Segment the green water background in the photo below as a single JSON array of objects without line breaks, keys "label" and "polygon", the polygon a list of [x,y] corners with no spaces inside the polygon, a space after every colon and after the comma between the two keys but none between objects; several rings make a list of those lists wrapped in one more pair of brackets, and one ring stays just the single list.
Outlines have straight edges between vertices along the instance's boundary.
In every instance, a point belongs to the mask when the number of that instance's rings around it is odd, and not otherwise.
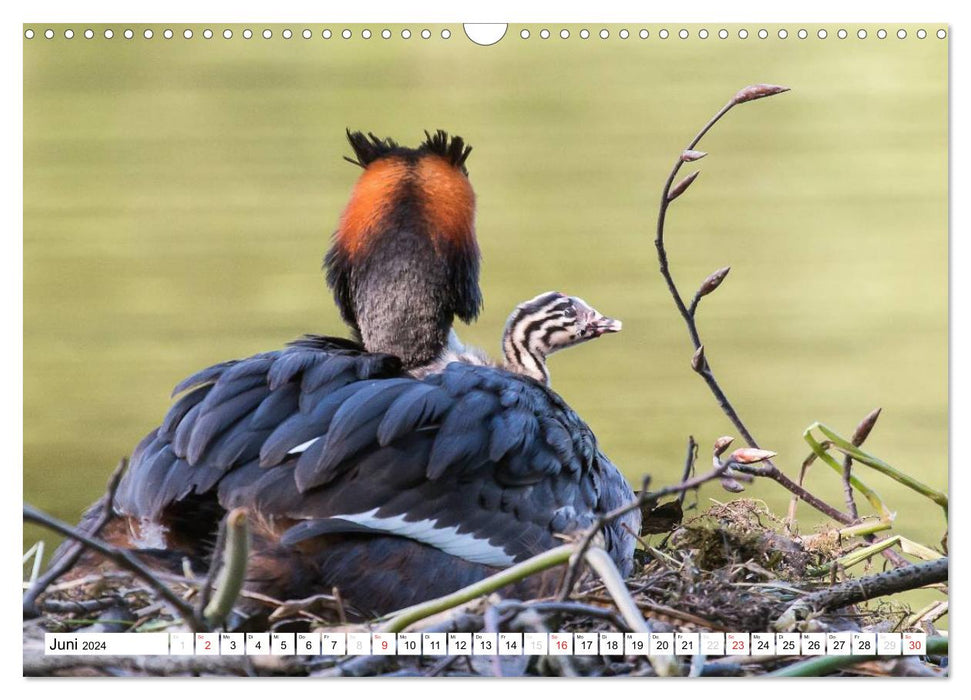
[{"label": "green water background", "polygon": [[[136,36],[88,39],[36,38],[24,43],[24,498],[70,522],[101,493],[110,470],[164,414],[175,382],[205,365],[277,347],[304,332],[344,333],[320,272],[320,260],[358,170],[345,162],[345,126],[416,143],[425,129],[444,128],[464,136],[475,148],[468,165],[477,194],[485,310],[476,326],[460,329],[464,340],[496,352],[503,321],[515,303],[551,288],[576,295],[625,323],[623,333],[551,358],[553,385],[592,426],[606,452],[635,484],[648,472],[658,486],[678,480],[689,433],[702,444],[701,469],[715,437],[736,433],[690,368],[690,343],[657,269],[653,232],[660,188],[680,148],[737,89],[756,81],[789,85],[792,93],[738,107],[703,142],[702,176],[670,212],[667,238],[673,273],[687,296],[708,273],[730,263],[733,273],[702,305],[699,322],[710,360],[725,389],[760,442],[779,453],[778,463],[792,476],[808,451],[800,436],[809,423],[820,420],[845,434],[873,407],[885,410],[866,447],[887,461],[940,490],[948,486],[947,41],[897,37],[837,39],[832,25],[827,40],[775,37],[738,39],[661,38],[653,25],[649,37],[600,38],[557,38],[520,37],[516,25],[496,47],[476,47],[453,25],[451,39],[413,36],[363,39],[321,38],[318,24],[312,40],[259,37],[223,39],[220,24],[213,39],[182,39],[183,24],[169,41],[156,24],[152,40]],[[937,508],[886,478],[866,476],[897,513],[896,531],[929,544],[939,543],[946,526]],[[839,479],[820,465],[808,477],[812,491],[841,504]],[[771,483],[759,483],[746,491],[782,514],[789,496]],[[702,491],[701,504],[733,497],[711,485]],[[821,520],[801,505],[800,528],[810,532]],[[41,534],[27,527],[25,546]]]}]

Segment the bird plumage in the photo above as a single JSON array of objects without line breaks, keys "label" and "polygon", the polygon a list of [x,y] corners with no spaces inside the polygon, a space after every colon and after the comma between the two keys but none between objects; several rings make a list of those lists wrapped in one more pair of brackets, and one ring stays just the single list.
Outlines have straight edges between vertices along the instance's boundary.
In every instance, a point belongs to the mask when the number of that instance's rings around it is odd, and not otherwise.
[{"label": "bird plumage", "polygon": [[[505,368],[482,362],[443,362],[454,316],[470,321],[479,310],[478,263],[465,161],[470,148],[439,131],[415,150],[363,134],[348,134],[362,173],[325,262],[340,311],[362,342],[310,335],[285,348],[207,367],[182,381],[175,390],[176,399],[160,426],[139,443],[115,496],[115,510],[128,526],[127,545],[182,552],[193,562],[205,562],[220,518],[228,508],[247,507],[254,527],[248,586],[280,598],[305,596],[337,586],[346,600],[367,614],[384,613],[460,587],[559,544],[562,538],[590,526],[600,515],[633,499],[631,487],[598,447],[592,431],[546,383],[545,357],[551,352],[617,329],[576,298],[546,294],[520,306],[506,326]],[[634,510],[605,529],[606,547],[623,572],[630,572],[639,513]],[[543,593],[552,579],[542,576],[515,589],[521,595]],[[509,353],[512,347],[534,358],[529,366]]]},{"label": "bird plumage", "polygon": [[[116,508],[135,523],[165,523],[167,508],[188,497],[210,495],[225,509],[246,506],[268,524],[264,533],[286,547],[324,536],[354,535],[359,547],[368,546],[365,532],[384,540],[385,536],[407,539],[469,562],[495,568],[507,566],[559,544],[559,537],[591,526],[597,516],[633,499],[631,488],[597,446],[593,433],[556,393],[536,381],[499,368],[456,363],[421,380],[404,375],[392,362],[374,363],[369,355],[331,355],[329,350],[298,346],[240,361],[205,376],[208,383],[192,386],[164,423],[174,427],[152,433],[137,450],[116,499]],[[633,540],[623,528],[637,529],[636,512],[607,529],[607,548],[626,573],[630,570]],[[350,601],[357,598],[340,568],[322,571],[320,585],[339,586]],[[322,366],[350,357],[355,359],[321,384]],[[301,412],[301,397],[310,392],[323,396]],[[239,379],[251,376],[264,378],[257,390]],[[240,397],[248,412],[239,415]],[[279,379],[270,389],[269,375]]]},{"label": "bird plumage", "polygon": [[417,148],[405,148],[390,140],[348,132],[357,160],[351,161],[364,167],[344,210],[331,248],[325,258],[327,279],[343,318],[369,351],[394,354],[409,368],[432,362],[445,345],[455,316],[467,323],[475,320],[483,303],[478,283],[480,255],[474,229],[475,196],[467,176],[465,163],[471,149],[460,138],[438,131]]}]

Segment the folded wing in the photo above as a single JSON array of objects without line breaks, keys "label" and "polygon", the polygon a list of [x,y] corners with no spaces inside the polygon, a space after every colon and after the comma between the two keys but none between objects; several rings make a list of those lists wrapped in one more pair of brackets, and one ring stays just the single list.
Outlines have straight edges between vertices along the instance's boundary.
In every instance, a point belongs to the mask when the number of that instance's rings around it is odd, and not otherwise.
[{"label": "folded wing", "polygon": [[[592,432],[556,394],[536,381],[496,368],[453,363],[443,371],[420,380],[403,375],[393,357],[365,354],[318,340],[204,370],[177,387],[185,394],[173,405],[162,426],[139,445],[117,499],[120,512],[142,519],[160,519],[167,507],[193,494],[215,493],[224,508],[244,506],[289,525],[280,542],[287,546],[322,536],[370,533],[408,538],[472,562],[504,567],[561,543],[562,536],[591,525],[600,514],[634,499],[626,480],[598,449]],[[629,570],[634,537],[617,521],[607,531],[608,549],[624,570]],[[636,511],[623,521],[637,533]]]}]

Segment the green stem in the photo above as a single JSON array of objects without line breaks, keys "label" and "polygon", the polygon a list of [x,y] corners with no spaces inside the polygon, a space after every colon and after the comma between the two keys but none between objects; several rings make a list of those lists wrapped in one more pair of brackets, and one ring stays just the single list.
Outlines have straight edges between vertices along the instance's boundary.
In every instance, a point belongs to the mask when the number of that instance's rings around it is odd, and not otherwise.
[{"label": "green stem", "polygon": [[[870,656],[820,656],[796,663],[768,674],[769,677],[814,677],[826,675],[856,664],[888,657]],[[938,656],[948,654],[948,638],[940,636],[927,638],[927,654]]]},{"label": "green stem", "polygon": [[[836,534],[842,539],[848,539],[854,537],[870,535],[883,531],[891,529],[892,525],[889,521],[868,519],[855,525],[836,530]],[[819,533],[805,536],[802,539],[804,546],[809,546],[813,543],[824,537],[830,536],[831,532],[824,531]],[[896,534],[893,540],[903,542],[903,538]],[[938,555],[930,558],[936,558],[941,555]],[[881,542],[886,540],[878,540],[877,542]]]},{"label": "green stem", "polygon": [[948,507],[948,499],[947,495],[928,486],[904,473],[897,470],[885,462],[861,450],[840,436],[825,425],[817,422],[808,429],[818,428],[841,451],[856,460],[884,474],[935,502],[943,508],[946,514]]},{"label": "green stem", "polygon": [[902,551],[906,554],[917,557],[926,561],[933,561],[937,559],[942,558],[942,554],[924,545],[901,536],[898,536]]},{"label": "green stem", "polygon": [[[847,554],[824,566],[807,569],[807,574],[812,577],[822,576],[832,571],[834,566],[841,568],[849,568],[899,543],[901,537],[895,536],[879,541],[873,544]],[[883,529],[889,529],[889,524],[883,524]],[[862,534],[872,534],[872,526],[869,531]]]},{"label": "green stem", "polygon": [[855,525],[841,529],[837,532],[843,539],[874,534],[882,531],[889,530],[893,525],[887,520],[877,519],[879,520],[869,520]]},{"label": "green stem", "polygon": [[[850,482],[870,503],[876,509],[881,513],[881,520],[892,521],[893,515],[879,495],[855,475],[850,475]],[[804,439],[818,458],[822,460],[841,475],[845,472],[842,467],[811,434],[812,427],[819,424],[814,424],[805,430],[803,435]]]},{"label": "green stem", "polygon": [[563,545],[542,553],[482,580],[448,595],[406,608],[397,613],[378,630],[384,632],[400,632],[416,622],[435,614],[445,611],[484,595],[491,593],[505,586],[555,566],[567,563],[575,550],[574,545]]},{"label": "green stem", "polygon": [[[401,610],[379,628],[383,632],[400,632],[416,622],[493,592],[505,586],[555,566],[568,563],[577,550],[576,544],[568,544],[549,550],[483,580],[445,596]],[[648,633],[650,630],[629,592],[619,571],[607,552],[599,547],[591,546],[584,553],[584,560],[600,577],[628,626],[636,632]],[[678,676],[679,666],[675,656],[659,656],[648,659],[658,676]]]},{"label": "green stem", "polygon": [[225,545],[223,553],[223,565],[215,586],[215,593],[205,609],[203,617],[210,629],[218,627],[228,616],[245,583],[249,549],[249,532],[245,509],[238,508],[230,512],[226,517],[226,528]]}]

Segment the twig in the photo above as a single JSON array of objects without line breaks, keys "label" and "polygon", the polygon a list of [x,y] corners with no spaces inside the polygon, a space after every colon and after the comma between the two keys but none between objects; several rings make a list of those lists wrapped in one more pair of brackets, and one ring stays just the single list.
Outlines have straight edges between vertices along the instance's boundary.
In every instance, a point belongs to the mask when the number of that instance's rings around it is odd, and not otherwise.
[{"label": "twig", "polygon": [[912,565],[873,575],[847,581],[807,595],[793,602],[772,626],[777,630],[791,629],[801,614],[824,611],[841,608],[875,598],[946,581],[948,580],[948,558],[944,557],[935,561]]},{"label": "twig", "polygon": [[169,676],[177,674],[225,674],[248,675],[253,669],[265,675],[283,674],[290,675],[306,675],[306,665],[297,657],[265,656],[63,656],[56,655],[45,656],[43,648],[29,648],[25,646],[23,658],[23,675],[28,676],[50,676],[60,671],[67,672],[73,669],[108,669],[112,668],[131,669],[153,676]]},{"label": "twig", "polygon": [[[483,614],[483,631],[492,634],[497,634],[500,630],[500,613],[496,606],[489,606]],[[493,676],[498,677],[503,677],[502,665],[499,653],[500,650],[497,644],[494,654],[490,655],[490,664]]]},{"label": "twig", "polygon": [[628,626],[635,632],[650,632],[650,629],[645,621],[612,560],[605,550],[594,546],[586,551],[585,558],[590,567],[595,570],[614,602],[618,610]]},{"label": "twig", "polygon": [[790,657],[784,656],[756,656],[751,655],[747,656],[727,656],[713,660],[704,662],[698,674],[703,677],[739,677],[751,675],[746,672],[746,667],[755,667],[768,672],[766,667],[783,663]]},{"label": "twig", "polygon": [[654,492],[648,492],[647,487],[650,477],[645,477],[642,488],[637,497],[633,502],[617,508],[601,516],[580,538],[575,555],[571,560],[557,595],[557,600],[565,600],[569,595],[579,574],[579,563],[583,558],[584,553],[591,545],[594,539],[607,524],[627,513],[640,508],[649,503],[655,502],[664,496],[685,491],[696,488],[709,481],[720,478],[725,472],[729,465],[721,465],[709,472],[683,481],[677,485],[666,487]]},{"label": "twig", "polygon": [[[504,600],[492,608],[503,613],[512,610],[518,611],[530,609],[542,615],[549,615],[558,614],[582,616],[604,620],[623,633],[633,631],[621,615],[615,610],[585,603],[569,601],[551,601],[525,602],[509,600]],[[603,602],[612,603],[610,598],[600,598]]]},{"label": "twig", "polygon": [[691,657],[689,668],[689,677],[699,677],[702,675],[707,657],[703,654],[696,654]]},{"label": "twig", "polygon": [[118,572],[107,571],[99,574],[85,576],[49,586],[47,590],[48,593],[62,592],[74,589],[94,583],[100,583],[108,580],[129,578],[131,574],[127,572],[116,571]]},{"label": "twig", "polygon": [[44,611],[50,613],[87,615],[104,610],[121,602],[124,599],[118,595],[80,601],[70,600],[43,600],[38,603],[38,607]]},{"label": "twig", "polygon": [[120,567],[129,571],[143,581],[171,605],[175,608],[192,631],[205,631],[205,625],[197,618],[191,605],[177,595],[160,581],[151,571],[135,558],[131,552],[118,549],[104,542],[87,535],[25,503],[23,507],[23,520],[43,526],[63,536],[73,539],[89,549],[96,551]]},{"label": "twig", "polygon": [[332,586],[332,595],[336,604],[338,614],[340,623],[346,625],[347,621],[345,606],[338,586]]},{"label": "twig", "polygon": [[[689,435],[687,449],[687,453],[685,459],[685,464],[681,480],[682,483],[686,482],[690,477],[693,471],[698,452],[698,445],[692,436]],[[677,499],[680,505],[683,506],[687,491],[683,489],[679,494]]]},{"label": "twig", "polygon": [[[785,523],[788,532],[793,532],[796,521],[797,508],[800,498],[794,494],[790,500]],[[811,467],[818,458],[817,454],[811,451],[809,455],[804,459],[799,472],[798,484],[801,488],[804,485],[806,477]],[[823,447],[826,447],[826,443],[824,443]]]},{"label": "twig", "polygon": [[945,599],[932,602],[920,610],[917,611],[904,620],[898,628],[903,630],[919,627],[924,623],[931,624],[949,612],[949,602]]},{"label": "twig", "polygon": [[422,674],[425,677],[436,677],[447,670],[460,656],[455,655],[447,656],[437,661]]},{"label": "twig", "polygon": [[[282,605],[272,612],[268,619],[271,623],[297,616],[301,616],[319,623],[327,622],[324,618],[310,611],[322,607],[337,610],[337,601],[332,595],[320,593],[306,598],[284,601]],[[346,619],[340,623],[346,624]]]},{"label": "twig", "polygon": [[736,470],[754,476],[766,477],[775,481],[809,505],[826,515],[830,518],[845,525],[851,525],[855,520],[848,515],[841,512],[791,480],[771,462],[767,460],[760,466],[750,465],[735,467]]},{"label": "twig", "polygon": [[[76,540],[56,561],[52,562],[47,571],[37,579],[23,597],[23,614],[25,618],[35,617],[38,613],[36,602],[39,595],[46,590],[48,586],[74,566],[84,551],[83,545]],[[98,536],[103,528],[112,517],[114,500],[120,480],[127,468],[128,462],[127,458],[122,458],[109,478],[106,492],[102,499],[102,509],[97,519],[87,534],[94,537]]]},{"label": "twig", "polygon": [[[718,270],[705,280],[692,300],[690,307],[686,305],[670,271],[667,254],[664,244],[664,228],[668,209],[671,203],[689,187],[697,173],[674,185],[675,179],[683,164],[697,160],[706,154],[694,150],[706,133],[736,105],[788,91],[785,87],[766,85],[754,85],[743,89],[715,114],[686,147],[672,169],[663,187],[657,222],[655,243],[661,272],[676,306],[686,325],[695,352],[692,361],[692,367],[703,379],[714,396],[719,406],[748,444],[757,449],[759,444],[742,420],[716,379],[706,354],[696,323],[696,312],[701,298],[714,291],[727,276],[729,268]],[[760,467],[738,470],[756,476],[764,476],[770,478],[831,518],[849,525],[854,520],[813,495],[784,475],[769,459]]]},{"label": "twig", "polygon": [[845,455],[843,463],[843,469],[842,478],[844,497],[846,503],[847,511],[850,517],[855,519],[859,519],[859,512],[854,498],[853,489],[850,479],[851,479],[852,458],[848,455]]},{"label": "twig", "polygon": [[[636,601],[638,607],[646,617],[665,618],[676,620],[691,625],[715,631],[728,632],[732,630],[712,621],[687,612],[682,611],[641,598]],[[586,596],[590,600],[597,602],[610,602],[610,599],[599,596]]]},{"label": "twig", "polygon": [[[396,662],[400,664],[405,657],[399,657],[379,655],[369,655],[349,658],[315,675],[326,676],[372,676],[380,674],[390,665]],[[454,611],[444,620],[427,621],[414,627],[414,631],[434,633],[467,632],[482,629],[482,616],[471,614],[464,609]]]},{"label": "twig", "polygon": [[[690,309],[686,306],[669,269],[667,254],[664,245],[664,226],[669,205],[693,182],[693,176],[681,182],[672,190],[676,176],[685,162],[691,162],[703,157],[703,153],[694,150],[706,133],[737,104],[787,91],[788,88],[773,86],[749,86],[738,93],[716,113],[686,147],[672,169],[663,187],[656,229],[656,244],[660,269],[677,308],[685,322],[697,357],[701,360],[695,364],[695,370],[706,382],[722,409],[745,440],[753,447],[759,446],[737,413],[717,381],[706,359],[695,319],[698,303],[703,295],[701,288],[692,303]],[[722,277],[713,283],[716,288],[728,273],[720,271]],[[713,286],[707,293],[714,290]]]},{"label": "twig", "polygon": [[32,544],[24,554],[22,560],[22,564],[25,564],[32,559],[31,570],[30,576],[24,584],[24,589],[29,590],[36,582],[40,575],[45,549],[45,544],[43,540],[39,540]]}]

